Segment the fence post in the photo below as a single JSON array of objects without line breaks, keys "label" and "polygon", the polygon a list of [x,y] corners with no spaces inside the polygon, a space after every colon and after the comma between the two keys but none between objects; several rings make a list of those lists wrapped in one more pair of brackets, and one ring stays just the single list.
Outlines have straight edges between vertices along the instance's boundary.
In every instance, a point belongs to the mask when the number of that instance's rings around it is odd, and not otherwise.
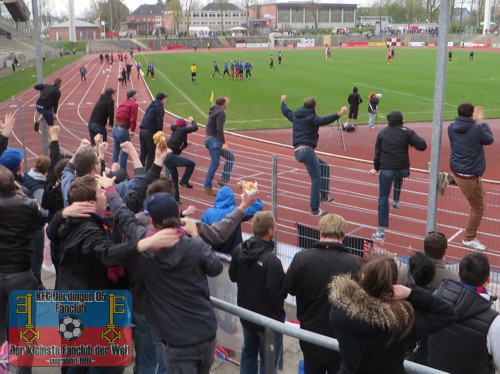
[{"label": "fence post", "polygon": [[[278,206],[277,197],[278,186],[277,175],[277,166],[278,156],[276,155],[272,155],[271,182],[271,210],[275,217],[276,221],[278,220],[277,211],[277,204]],[[275,235],[274,240],[277,241],[277,230],[275,230]]]},{"label": "fence post", "polygon": [[22,102],[19,98],[18,101],[18,105],[19,117],[21,132],[21,139],[23,148],[24,168],[24,173],[28,173],[28,163],[26,145],[25,133],[24,118],[24,113],[23,109]]},{"label": "fence post", "polygon": [[275,336],[276,332],[272,329],[266,326],[265,329],[265,373],[274,373],[275,369],[275,363],[274,365],[276,351],[275,340]]}]

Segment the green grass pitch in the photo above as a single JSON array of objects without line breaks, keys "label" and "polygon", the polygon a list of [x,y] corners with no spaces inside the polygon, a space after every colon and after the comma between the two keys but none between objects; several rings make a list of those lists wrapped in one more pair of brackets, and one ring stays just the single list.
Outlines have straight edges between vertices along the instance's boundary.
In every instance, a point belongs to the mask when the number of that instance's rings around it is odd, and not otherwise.
[{"label": "green grass pitch", "polygon": [[[336,112],[347,103],[347,97],[352,91],[353,86],[357,86],[363,99],[358,120],[359,125],[368,123],[367,98],[370,91],[383,94],[379,107],[378,123],[385,123],[385,115],[394,109],[402,111],[405,122],[432,120],[436,61],[436,49],[396,49],[394,58],[389,66],[386,62],[387,49],[383,48],[363,49],[332,49],[332,60],[325,60],[324,49],[307,50],[286,48],[282,50],[283,62],[279,65],[277,59],[278,50],[259,50],[205,51],[143,55],[139,56],[144,71],[149,58],[155,65],[155,81],[147,80],[153,94],[162,90],[169,94],[166,109],[184,117],[192,115],[200,122],[204,123],[210,104],[210,96],[212,89],[215,97],[222,95],[230,97],[231,101],[227,109],[226,129],[236,130],[290,127],[289,123],[282,115],[280,109],[280,96],[286,93],[288,106],[293,109],[302,105],[304,97],[313,96],[317,101],[317,114],[326,115]],[[452,63],[447,63],[447,84],[444,108],[444,118],[451,121],[456,115],[456,108],[461,102],[468,101],[484,107],[486,118],[500,118],[500,107],[497,102],[496,92],[500,82],[499,53],[475,50],[474,62],[469,60],[469,49],[454,50]],[[216,58],[222,74],[224,61],[239,59],[250,62],[253,67],[251,79],[235,80],[221,79],[217,76],[211,78],[212,62]],[[191,63],[196,63],[198,80],[196,84],[191,84],[190,67]],[[269,71],[269,56],[273,54],[275,69]]]}]

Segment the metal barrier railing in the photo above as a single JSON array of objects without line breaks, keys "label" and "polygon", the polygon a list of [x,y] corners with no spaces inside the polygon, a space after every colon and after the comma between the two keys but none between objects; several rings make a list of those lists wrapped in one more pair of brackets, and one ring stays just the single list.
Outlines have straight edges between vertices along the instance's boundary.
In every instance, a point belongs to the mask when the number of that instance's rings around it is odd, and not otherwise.
[{"label": "metal barrier railing", "polygon": [[[273,369],[274,357],[274,347],[272,346],[274,341],[274,331],[327,348],[332,350],[339,351],[339,345],[337,340],[323,335],[289,326],[285,324],[216,298],[211,297],[211,301],[214,307],[249,321],[260,325],[266,327],[266,339],[265,372],[273,373]],[[408,361],[404,361],[404,366],[408,374],[443,374],[445,372]]]}]

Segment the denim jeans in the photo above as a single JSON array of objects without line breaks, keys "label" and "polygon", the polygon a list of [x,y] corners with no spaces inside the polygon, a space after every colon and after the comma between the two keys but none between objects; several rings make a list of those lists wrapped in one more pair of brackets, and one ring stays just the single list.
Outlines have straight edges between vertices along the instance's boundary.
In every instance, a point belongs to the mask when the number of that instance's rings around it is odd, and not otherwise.
[{"label": "denim jeans", "polygon": [[152,326],[149,322],[146,316],[140,313],[135,312],[133,313],[135,328],[135,345],[137,357],[139,364],[139,374],[166,374],[167,372],[164,362],[163,363],[161,338],[156,327]]},{"label": "denim jeans", "polygon": [[[240,374],[265,374],[265,331],[257,332],[249,328],[243,327],[243,343],[240,367]],[[283,337],[282,333],[275,332],[275,337],[274,350],[275,354],[274,361],[274,374],[277,374],[280,360]],[[258,367],[258,356],[260,356],[260,367]]]},{"label": "denim jeans", "polygon": [[304,164],[311,180],[310,201],[310,206],[311,210],[315,210],[319,209],[320,203],[320,194],[324,196],[329,193],[330,171],[329,165],[317,157],[317,156],[313,148],[307,148],[306,150],[294,153],[297,161]]},{"label": "denim jeans", "polygon": [[88,127],[91,145],[95,147],[95,143],[94,138],[97,134],[101,134],[103,139],[103,142],[107,142],[107,134],[106,127],[104,127],[97,123],[93,122],[92,122],[88,124]]},{"label": "denim jeans", "polygon": [[149,170],[153,164],[155,156],[155,149],[156,149],[153,138],[154,134],[150,131],[146,129],[141,129],[139,134],[140,146],[140,157],[141,163],[145,166],[146,170]]},{"label": "denim jeans", "polygon": [[224,164],[222,175],[222,179],[227,182],[229,181],[231,172],[234,164],[235,158],[232,152],[225,150],[221,149],[221,144],[219,140],[215,138],[207,138],[205,141],[205,146],[209,151],[211,162],[209,166],[204,184],[204,188],[212,188],[213,179],[218,168],[220,163],[220,157],[222,157],[226,160]]},{"label": "denim jeans", "polygon": [[393,170],[381,169],[379,172],[379,187],[378,210],[378,224],[379,228],[385,229],[389,227],[389,203],[388,201],[393,182],[394,182],[393,202],[399,202],[404,178],[408,177],[410,173],[409,169]]},{"label": "denim jeans", "polygon": [[369,113],[369,127],[373,127],[374,125],[374,120],[376,116],[376,114],[374,113]]},{"label": "denim jeans", "polygon": [[122,151],[121,150],[120,145],[125,142],[131,140],[130,135],[128,130],[122,127],[115,125],[112,130],[112,134],[114,142],[112,158],[112,163],[119,162],[121,169],[126,169],[127,162],[128,158],[128,154]]},{"label": "denim jeans", "polygon": [[6,341],[8,334],[7,326],[8,316],[8,298],[11,291],[18,290],[38,290],[38,283],[31,269],[27,271],[16,273],[0,273],[0,342]]},{"label": "denim jeans", "polygon": [[209,374],[214,360],[216,342],[216,338],[211,341],[207,341],[185,347],[174,347],[163,344],[163,358],[169,374],[183,374],[188,373]]},{"label": "denim jeans", "polygon": [[476,238],[478,229],[481,222],[484,211],[485,204],[484,203],[484,190],[481,178],[479,177],[472,179],[464,179],[454,176],[454,180],[457,185],[467,200],[470,206],[470,211],[464,234],[464,240],[470,241]]},{"label": "denim jeans", "polygon": [[53,110],[51,109],[46,109],[41,106],[37,105],[36,106],[36,111],[42,115],[48,126],[52,126],[54,123],[54,117]]},{"label": "denim jeans", "polygon": [[170,153],[169,153],[166,158],[164,162],[165,167],[167,168],[171,176],[172,181],[175,191],[175,198],[178,203],[180,201],[179,186],[178,175],[178,171],[177,167],[185,167],[185,170],[180,182],[183,184],[188,184],[191,176],[194,171],[196,165],[193,160]]}]

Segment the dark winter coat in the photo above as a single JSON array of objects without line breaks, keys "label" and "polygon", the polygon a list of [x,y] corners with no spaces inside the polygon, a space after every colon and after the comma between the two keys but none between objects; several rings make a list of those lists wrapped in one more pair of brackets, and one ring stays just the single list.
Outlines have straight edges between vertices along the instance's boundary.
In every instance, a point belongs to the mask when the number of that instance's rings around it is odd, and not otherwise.
[{"label": "dark winter coat", "polygon": [[31,243],[35,230],[39,229],[44,220],[42,215],[38,207],[36,200],[20,196],[14,190],[7,192],[0,192],[0,273],[14,273],[23,272],[31,269]]},{"label": "dark winter coat", "polygon": [[92,111],[91,116],[88,123],[96,123],[104,127],[109,120],[109,126],[112,127],[114,123],[114,114],[115,102],[112,96],[106,94],[102,94],[99,99],[96,103]]},{"label": "dark winter coat", "polygon": [[61,246],[60,262],[56,288],[61,289],[107,289],[112,286],[107,274],[108,266],[116,266],[126,264],[138,256],[137,241],[115,244],[107,237],[103,219],[94,213],[90,218],[71,218],[67,220],[63,219],[59,211],[47,227],[47,236],[52,241],[60,242]]},{"label": "dark winter coat", "polygon": [[308,109],[301,107],[293,111],[287,107],[286,103],[283,101],[281,104],[281,108],[282,114],[292,122],[293,130],[293,147],[304,146],[308,146],[316,149],[319,136],[318,132],[320,126],[328,125],[340,118],[337,113],[329,116],[323,117],[316,115],[315,109]]},{"label": "dark winter coat", "polygon": [[216,335],[217,326],[216,315],[210,300],[207,276],[214,277],[220,274],[223,269],[222,263],[211,249],[209,245],[200,238],[191,238],[184,236],[174,247],[155,253],[149,251],[145,252],[138,258],[140,270],[148,292],[148,308],[147,315],[157,326],[163,341],[172,345],[183,346],[208,340]]},{"label": "dark winter coat", "polygon": [[451,153],[450,160],[450,169],[456,173],[478,176],[482,176],[486,168],[486,163],[484,150],[483,146],[492,144],[494,140],[492,132],[487,123],[476,124],[474,119],[466,117],[456,117],[455,121],[448,127],[448,134],[450,142]]},{"label": "dark winter coat", "polygon": [[436,295],[451,304],[457,315],[457,321],[445,329],[429,337],[428,365],[434,368],[455,374],[494,374],[495,370],[492,360],[487,348],[487,335],[492,322],[498,317],[498,313],[493,309],[490,302],[464,284],[450,280],[444,280],[436,291]]},{"label": "dark winter coat", "polygon": [[159,131],[163,131],[163,123],[165,112],[163,104],[160,100],[155,99],[151,103],[147,109],[141,122],[140,129],[144,129],[148,130],[153,134]]},{"label": "dark winter coat", "polygon": [[[300,251],[296,254],[286,274],[285,281],[285,289],[290,294],[296,296],[297,306],[297,317],[300,322],[301,328],[310,331],[336,338],[335,332],[329,321],[330,303],[328,299],[329,285],[333,276],[341,274],[357,274],[362,264],[362,258],[351,254],[349,250],[339,243],[325,241],[316,243],[312,248]],[[336,352],[315,345],[304,341],[300,341],[301,350],[309,353],[314,352],[323,365],[334,365],[340,363],[340,355]]]},{"label": "dark winter coat", "polygon": [[207,120],[205,132],[207,137],[213,137],[218,139],[222,145],[225,143],[224,130],[224,126],[226,118],[226,113],[221,107],[217,106],[212,106],[209,111],[209,115]]},{"label": "dark winter coat", "polygon": [[409,155],[408,151],[410,146],[414,147],[418,150],[422,151],[426,150],[427,146],[425,139],[421,138],[412,130],[402,125],[392,125],[390,124],[378,133],[375,146],[374,169],[378,171],[382,169],[391,170],[401,170],[408,169],[410,165]]},{"label": "dark winter coat", "polygon": [[373,113],[373,114],[377,113],[378,110],[379,98],[375,96],[373,99],[369,100],[368,111],[369,113]]},{"label": "dark winter coat", "polygon": [[347,275],[342,275],[334,278],[330,285],[330,300],[332,304],[330,314],[330,321],[338,339],[342,358],[340,374],[406,374],[403,364],[407,344],[421,339],[450,325],[456,318],[451,305],[427,291],[417,286],[413,286],[407,301],[412,305],[415,311],[415,322],[409,334],[401,340],[390,343],[392,332],[400,330],[405,321],[400,320],[388,303],[368,295],[359,285]]},{"label": "dark winter coat", "polygon": [[[251,237],[236,248],[232,257],[229,269],[229,277],[231,281],[236,282],[238,287],[237,298],[238,306],[242,307],[281,322],[284,322],[285,318],[284,301],[287,295],[284,286],[285,273],[281,262],[274,252],[274,241],[266,241],[256,237]],[[251,329],[255,331],[264,331],[264,327],[250,322],[243,319],[240,319],[243,326]]]},{"label": "dark winter coat", "polygon": [[33,87],[37,90],[41,91],[40,95],[36,103],[37,106],[41,106],[45,109],[52,109],[54,113],[57,113],[60,98],[61,94],[59,87],[52,85],[38,84]]},{"label": "dark winter coat", "polygon": [[348,97],[348,99],[347,100],[351,107],[358,107],[360,103],[364,102],[363,101],[359,93],[355,92],[352,92]]},{"label": "dark winter coat", "polygon": [[180,155],[184,149],[189,145],[187,140],[188,134],[197,131],[198,127],[197,123],[193,120],[191,126],[186,125],[180,126],[175,125],[171,125],[170,129],[171,131],[171,135],[167,142],[167,147],[172,150],[173,154]]}]

